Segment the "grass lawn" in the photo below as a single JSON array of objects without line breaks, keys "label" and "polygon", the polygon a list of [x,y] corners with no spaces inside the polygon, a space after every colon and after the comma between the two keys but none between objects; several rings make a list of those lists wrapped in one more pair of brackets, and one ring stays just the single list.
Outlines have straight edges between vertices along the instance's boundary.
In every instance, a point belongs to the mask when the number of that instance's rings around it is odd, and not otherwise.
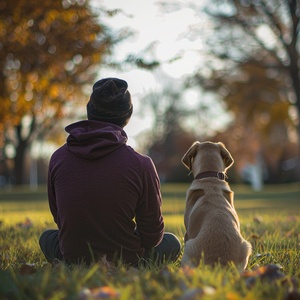
[{"label": "grass lawn", "polygon": [[[299,289],[300,283],[300,183],[287,185],[268,186],[261,192],[253,192],[248,186],[230,185],[235,194],[235,206],[240,217],[242,234],[253,245],[253,252],[248,265],[247,272],[239,273],[233,265],[226,268],[217,267],[213,269],[202,265],[196,269],[181,268],[179,263],[160,266],[152,266],[139,270],[122,266],[113,266],[100,262],[87,268],[83,266],[70,267],[60,264],[54,267],[48,264],[39,250],[38,238],[42,231],[48,228],[56,228],[48,209],[47,197],[44,187],[33,193],[27,188],[10,191],[0,191],[0,300],[21,299],[50,299],[54,300],[65,299],[177,299],[185,300],[198,299],[282,299],[289,300],[300,299]],[[184,184],[169,184],[162,186],[163,208],[166,230],[173,232],[182,239],[184,234],[183,215],[185,204],[185,195],[188,185]]]}]

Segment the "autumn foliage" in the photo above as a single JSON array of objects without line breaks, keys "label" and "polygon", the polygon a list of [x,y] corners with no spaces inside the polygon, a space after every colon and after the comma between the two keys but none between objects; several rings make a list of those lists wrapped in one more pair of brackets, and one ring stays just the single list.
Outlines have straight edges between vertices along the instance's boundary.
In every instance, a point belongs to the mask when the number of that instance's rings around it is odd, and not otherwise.
[{"label": "autumn foliage", "polygon": [[44,137],[48,134],[59,119],[72,111],[71,103],[84,98],[82,88],[87,84],[92,83],[99,68],[99,65],[110,52],[114,42],[105,26],[100,25],[96,15],[91,9],[88,1],[62,1],[58,0],[41,2],[33,0],[0,0],[0,99],[1,103],[0,118],[0,149],[2,149],[2,159],[6,159],[7,152],[4,148],[9,145],[15,148],[14,162],[16,182],[22,184],[22,167],[24,160],[24,154],[33,139]]}]

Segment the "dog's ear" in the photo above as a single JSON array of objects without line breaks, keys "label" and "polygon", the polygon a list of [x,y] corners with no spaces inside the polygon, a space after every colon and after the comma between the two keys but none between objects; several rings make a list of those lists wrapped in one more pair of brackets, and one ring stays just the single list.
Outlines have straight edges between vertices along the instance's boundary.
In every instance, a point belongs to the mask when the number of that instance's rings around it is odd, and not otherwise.
[{"label": "dog's ear", "polygon": [[192,144],[192,145],[184,155],[181,161],[186,167],[190,172],[192,169],[192,158],[196,155],[198,147],[200,144],[201,143],[197,141]]},{"label": "dog's ear", "polygon": [[221,155],[224,161],[225,165],[226,169],[227,168],[231,167],[234,162],[234,161],[230,153],[226,148],[224,144],[220,142],[217,143],[221,146],[220,147]]}]

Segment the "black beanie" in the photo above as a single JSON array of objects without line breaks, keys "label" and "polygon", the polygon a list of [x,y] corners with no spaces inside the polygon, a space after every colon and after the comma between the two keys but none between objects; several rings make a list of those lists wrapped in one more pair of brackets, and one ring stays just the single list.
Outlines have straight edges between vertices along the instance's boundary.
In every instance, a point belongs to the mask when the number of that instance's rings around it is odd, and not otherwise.
[{"label": "black beanie", "polygon": [[128,86],[127,82],[121,79],[115,78],[105,78],[96,82],[93,86],[93,91],[87,104],[87,116],[89,120],[103,121],[115,124],[123,128],[128,122],[132,114],[133,109],[130,92],[127,90]]}]

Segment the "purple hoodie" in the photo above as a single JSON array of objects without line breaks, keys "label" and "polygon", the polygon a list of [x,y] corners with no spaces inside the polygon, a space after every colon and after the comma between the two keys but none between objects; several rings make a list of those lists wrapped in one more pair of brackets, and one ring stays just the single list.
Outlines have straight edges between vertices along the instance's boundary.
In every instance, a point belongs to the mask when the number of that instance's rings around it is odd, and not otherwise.
[{"label": "purple hoodie", "polygon": [[60,148],[52,155],[49,166],[48,187],[48,194],[50,209],[59,229],[59,240],[61,251],[65,260],[69,262],[77,262],[83,260],[89,263],[93,259],[100,259],[104,254],[108,260],[121,259],[126,263],[135,265],[139,257],[143,257],[145,250],[154,247],[160,243],[164,232],[164,224],[161,212],[161,202],[160,185],[156,170],[151,159],[136,152],[130,147],[126,145],[127,136],[123,129],[113,124],[97,121],[86,120],[75,123],[66,127],[69,136],[65,145]]}]

